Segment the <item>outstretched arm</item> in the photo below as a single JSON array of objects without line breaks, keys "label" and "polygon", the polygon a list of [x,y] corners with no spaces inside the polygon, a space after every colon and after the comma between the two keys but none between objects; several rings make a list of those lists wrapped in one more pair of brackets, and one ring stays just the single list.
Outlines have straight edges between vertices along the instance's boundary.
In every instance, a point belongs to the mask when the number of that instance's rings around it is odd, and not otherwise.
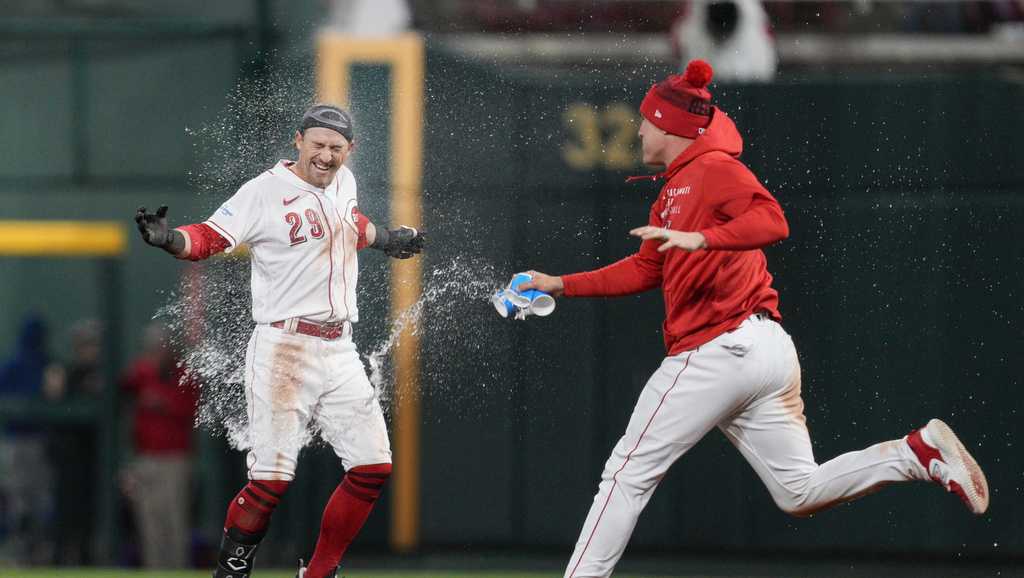
[{"label": "outstretched arm", "polygon": [[563,276],[562,280],[565,287],[565,295],[572,297],[600,297],[632,295],[653,289],[660,286],[662,281],[663,254],[658,253],[653,243],[644,242],[638,252],[600,269]]},{"label": "outstretched arm", "polygon": [[675,248],[693,252],[702,249],[740,251],[759,249],[786,238],[789,233],[788,225],[779,203],[761,184],[749,170],[734,161],[710,163],[705,176],[705,200],[712,212],[715,221],[709,226],[696,231],[678,231],[650,225],[631,230],[632,235],[661,243],[657,250],[662,252]]},{"label": "outstretched arm", "polygon": [[135,219],[142,238],[148,244],[163,249],[177,258],[198,261],[229,248],[230,243],[210,226],[205,224],[192,224],[169,230],[166,218],[167,206],[162,206],[154,213],[148,213],[145,207],[139,207]]},{"label": "outstretched arm", "polygon": [[675,247],[690,252],[702,249],[743,251],[763,248],[788,237],[789,231],[787,222],[776,200],[756,196],[750,199],[744,199],[726,206],[720,212],[729,220],[723,224],[700,231],[677,231],[659,227],[645,226],[631,230],[630,234],[645,239],[661,242],[656,251],[663,252]]},{"label": "outstretched arm", "polygon": [[374,240],[367,246],[382,251],[388,256],[399,259],[407,259],[422,252],[425,242],[425,234],[413,228],[402,225],[399,229],[388,230],[381,228],[374,230]]},{"label": "outstretched arm", "polygon": [[550,293],[556,296],[563,295],[570,297],[601,297],[631,295],[655,288],[661,285],[663,255],[657,251],[655,243],[645,241],[638,252],[608,266],[595,270],[556,277],[533,271],[528,272],[534,277],[520,286],[520,290],[535,289]]},{"label": "outstretched arm", "polygon": [[422,252],[425,244],[425,234],[411,227],[402,226],[398,229],[389,230],[377,227],[362,213],[356,210],[354,214],[358,232],[357,250],[367,247],[382,251],[390,257],[401,259],[406,259]]},{"label": "outstretched arm", "polygon": [[[521,290],[536,289],[556,295],[564,295],[568,297],[601,297],[631,295],[653,289],[661,285],[664,254],[659,252],[655,241],[644,240],[636,253],[600,269],[555,277],[532,271],[533,279],[519,286]],[[660,199],[649,211],[649,222],[651,226],[660,227],[662,203]]]}]

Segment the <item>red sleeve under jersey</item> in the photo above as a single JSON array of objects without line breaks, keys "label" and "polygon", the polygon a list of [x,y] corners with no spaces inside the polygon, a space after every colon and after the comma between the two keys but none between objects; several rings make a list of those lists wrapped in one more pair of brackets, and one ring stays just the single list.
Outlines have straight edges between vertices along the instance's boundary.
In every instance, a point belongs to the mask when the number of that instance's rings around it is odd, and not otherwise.
[{"label": "red sleeve under jersey", "polygon": [[352,218],[356,225],[358,233],[357,249],[362,249],[368,246],[368,242],[366,234],[370,220],[359,211],[358,207],[354,207],[352,210]]},{"label": "red sleeve under jersey", "polygon": [[212,255],[222,252],[230,246],[229,241],[207,224],[200,223],[183,226],[176,229],[184,235],[185,241],[185,247],[181,253],[177,255],[178,258],[196,261],[204,259]]}]

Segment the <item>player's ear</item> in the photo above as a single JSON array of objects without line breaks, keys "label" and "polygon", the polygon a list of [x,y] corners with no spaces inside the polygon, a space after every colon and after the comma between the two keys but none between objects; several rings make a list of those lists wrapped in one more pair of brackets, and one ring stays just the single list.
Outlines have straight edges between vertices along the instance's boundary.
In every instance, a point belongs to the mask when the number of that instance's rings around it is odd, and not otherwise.
[{"label": "player's ear", "polygon": [[294,142],[296,149],[300,149],[301,148],[301,144],[303,140],[303,136],[302,132],[297,130],[295,134]]}]

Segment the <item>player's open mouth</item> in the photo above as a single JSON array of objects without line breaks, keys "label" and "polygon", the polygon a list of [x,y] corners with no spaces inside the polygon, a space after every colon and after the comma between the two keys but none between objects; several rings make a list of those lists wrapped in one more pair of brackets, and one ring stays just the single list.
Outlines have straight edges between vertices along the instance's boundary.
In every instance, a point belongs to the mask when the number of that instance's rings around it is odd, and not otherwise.
[{"label": "player's open mouth", "polygon": [[314,161],[312,163],[314,167],[322,171],[329,171],[331,167],[329,165],[325,165]]}]

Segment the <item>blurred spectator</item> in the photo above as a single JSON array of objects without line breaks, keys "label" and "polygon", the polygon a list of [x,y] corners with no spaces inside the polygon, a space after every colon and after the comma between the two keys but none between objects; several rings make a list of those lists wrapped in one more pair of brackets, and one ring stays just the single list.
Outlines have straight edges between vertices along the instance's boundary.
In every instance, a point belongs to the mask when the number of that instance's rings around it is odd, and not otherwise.
[{"label": "blurred spectator", "polygon": [[39,316],[34,314],[27,317],[23,322],[19,335],[15,353],[0,369],[0,395],[12,395],[20,397],[38,397],[43,390],[55,390],[63,385],[63,373],[59,366],[51,363],[47,349],[48,332],[44,320]]},{"label": "blurred spectator", "polygon": [[[56,473],[56,548],[54,562],[60,565],[85,565],[93,562],[92,549],[97,481],[98,433],[95,424],[67,423],[56,423],[51,426],[49,453]],[[70,332],[71,356],[66,369],[66,379],[54,383],[46,389],[46,396],[51,403],[88,403],[97,400],[102,392],[104,377],[102,371],[103,336],[100,321],[93,319],[83,319],[72,325]]]},{"label": "blurred spectator", "polygon": [[707,60],[714,67],[714,81],[771,81],[774,77],[778,61],[767,15],[761,3],[756,0],[691,0],[685,13],[673,24],[671,32],[674,45],[684,67],[691,59],[700,58]]},{"label": "blurred spectator", "polygon": [[123,477],[124,489],[133,502],[137,527],[141,535],[143,565],[149,568],[182,568],[187,566],[190,529],[189,525],[192,434],[196,401],[196,390],[190,383],[185,383],[184,373],[168,344],[166,328],[159,324],[150,324],[144,332],[144,351],[131,365],[121,380],[123,388],[133,396],[135,462]]},{"label": "blurred spectator", "polygon": [[94,397],[101,393],[103,386],[103,380],[101,368],[102,358],[102,327],[99,321],[94,319],[87,319],[78,322],[71,328],[72,360],[68,363],[67,374],[67,390],[66,394],[70,399]]},{"label": "blurred spectator", "polygon": [[411,12],[406,0],[331,0],[330,5],[328,24],[333,30],[350,36],[367,37],[386,37],[400,34],[410,28],[412,20]]},{"label": "blurred spectator", "polygon": [[[6,424],[0,444],[0,487],[3,527],[9,534],[7,547],[15,563],[36,563],[49,562],[53,545],[48,538],[53,509],[52,474],[46,455],[46,438],[44,430],[36,423],[17,423]],[[17,400],[39,399],[44,387],[58,387],[49,383],[61,380],[60,370],[51,365],[46,348],[47,330],[41,317],[32,314],[23,323],[14,354],[0,368],[0,404],[4,399]]]}]

